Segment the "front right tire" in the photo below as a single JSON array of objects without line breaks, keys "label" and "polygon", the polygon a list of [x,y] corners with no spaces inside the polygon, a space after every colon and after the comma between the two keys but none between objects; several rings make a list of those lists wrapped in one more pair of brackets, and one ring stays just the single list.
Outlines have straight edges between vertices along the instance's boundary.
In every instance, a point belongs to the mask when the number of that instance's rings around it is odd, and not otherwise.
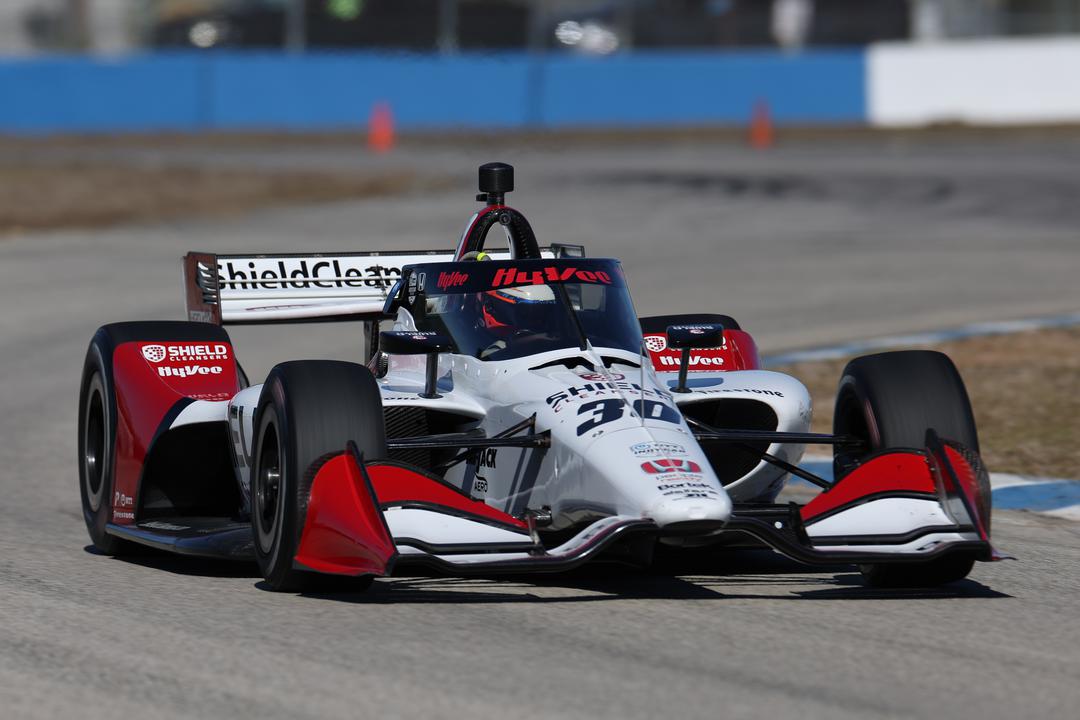
[{"label": "front right tire", "polygon": [[[855,449],[838,446],[835,452],[835,474],[838,479],[856,467],[871,454],[891,448],[924,448],[928,429],[934,429],[943,440],[956,442],[977,453],[979,444],[973,413],[964,383],[951,359],[939,351],[914,350],[890,352],[860,357],[849,362],[843,371],[836,400],[833,429],[835,434],[856,436],[863,444]],[[976,561],[970,554],[943,556],[927,562],[861,565],[860,570],[868,585],[882,587],[930,587],[957,581],[967,576]],[[985,473],[980,473],[980,486],[989,531],[990,489]]]}]

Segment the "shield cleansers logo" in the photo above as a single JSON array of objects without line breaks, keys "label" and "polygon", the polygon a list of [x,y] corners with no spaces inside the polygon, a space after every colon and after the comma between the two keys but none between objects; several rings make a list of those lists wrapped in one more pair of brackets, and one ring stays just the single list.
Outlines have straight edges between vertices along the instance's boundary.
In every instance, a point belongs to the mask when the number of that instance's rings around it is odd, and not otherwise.
[{"label": "shield cleansers logo", "polygon": [[663,352],[667,347],[667,343],[665,335],[646,335],[644,338],[644,342],[647,349],[652,352]]},{"label": "shield cleansers logo", "polygon": [[166,358],[166,350],[165,346],[157,344],[152,344],[150,345],[144,345],[141,349],[142,354],[147,361],[154,363],[160,363]]}]

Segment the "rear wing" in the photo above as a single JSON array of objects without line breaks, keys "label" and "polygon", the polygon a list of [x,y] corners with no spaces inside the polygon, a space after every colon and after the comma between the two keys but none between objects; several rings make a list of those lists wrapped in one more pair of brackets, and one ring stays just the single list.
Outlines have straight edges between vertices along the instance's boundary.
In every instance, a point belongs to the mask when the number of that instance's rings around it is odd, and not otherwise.
[{"label": "rear wing", "polygon": [[[321,254],[218,254],[192,251],[183,258],[187,316],[190,321],[224,324],[327,321],[358,319],[374,320],[380,317],[388,293],[406,265],[454,261],[454,250],[429,250]],[[548,258],[584,256],[582,246],[554,244],[540,249],[542,256]],[[495,260],[509,258],[509,250],[495,250],[490,253]]]}]

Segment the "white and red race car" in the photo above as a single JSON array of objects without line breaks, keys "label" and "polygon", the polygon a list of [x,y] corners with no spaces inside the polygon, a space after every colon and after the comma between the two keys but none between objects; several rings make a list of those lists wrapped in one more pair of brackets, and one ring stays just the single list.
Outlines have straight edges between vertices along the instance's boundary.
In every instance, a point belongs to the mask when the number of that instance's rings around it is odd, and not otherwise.
[{"label": "white and red race car", "polygon": [[[586,258],[578,245],[539,246],[525,217],[503,203],[513,184],[512,168],[496,163],[480,168],[483,209],[471,218],[455,251],[274,255],[186,255],[188,322],[128,322],[102,326],[90,343],[82,378],[79,414],[79,466],[83,513],[94,544],[105,553],[121,553],[135,542],[183,554],[256,560],[270,588],[300,590],[319,573],[372,578],[422,563],[456,575],[560,571],[594,560],[648,565],[657,546],[722,548],[752,539],[806,564],[856,563],[873,584],[930,585],[961,579],[977,561],[998,558],[989,538],[990,493],[966,390],[952,363],[942,354],[920,351],[877,354],[852,360],[841,377],[833,435],[810,433],[811,402],[805,386],[790,376],[760,369],[754,341],[729,316],[708,314],[638,318],[617,260]],[[261,384],[248,385],[223,325],[347,319],[361,324],[369,350],[366,364],[304,359],[278,364]],[[837,480],[828,482],[797,466],[807,443],[834,446]],[[775,503],[776,496],[793,475],[823,487],[806,505]],[[486,234],[497,224],[508,238],[508,250],[485,252]]]}]

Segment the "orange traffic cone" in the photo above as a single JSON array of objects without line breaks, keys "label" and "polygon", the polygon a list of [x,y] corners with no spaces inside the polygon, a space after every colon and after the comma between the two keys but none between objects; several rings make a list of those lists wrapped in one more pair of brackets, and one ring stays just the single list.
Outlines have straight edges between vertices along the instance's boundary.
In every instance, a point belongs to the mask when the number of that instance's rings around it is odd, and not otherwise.
[{"label": "orange traffic cone", "polygon": [[393,148],[395,141],[394,119],[388,102],[379,102],[373,107],[368,126],[368,146],[371,151],[378,153],[384,153],[389,151]]},{"label": "orange traffic cone", "polygon": [[774,132],[769,104],[764,100],[758,100],[754,105],[749,132],[749,142],[752,147],[758,149],[768,149],[774,145]]}]

